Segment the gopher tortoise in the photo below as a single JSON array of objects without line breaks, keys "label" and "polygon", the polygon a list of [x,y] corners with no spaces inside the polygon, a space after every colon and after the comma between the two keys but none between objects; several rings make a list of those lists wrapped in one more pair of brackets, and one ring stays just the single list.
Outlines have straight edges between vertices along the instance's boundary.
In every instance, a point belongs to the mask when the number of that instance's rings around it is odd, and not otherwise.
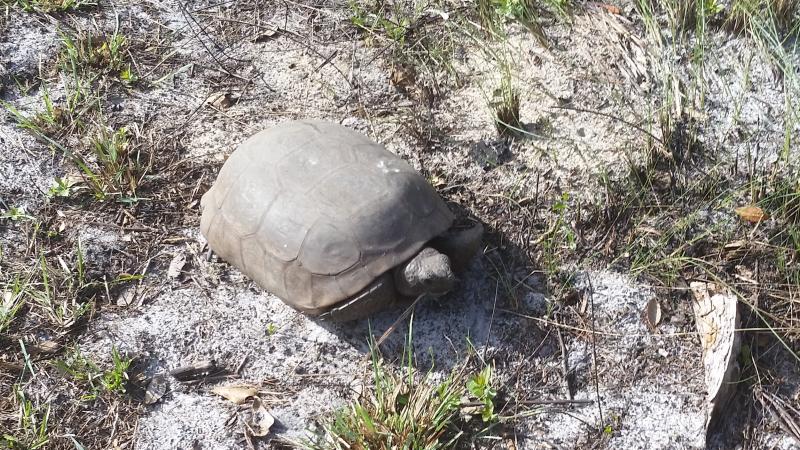
[{"label": "gopher tortoise", "polygon": [[450,291],[456,283],[455,274],[464,270],[480,245],[483,229],[480,224],[456,228],[453,214],[432,186],[406,162],[365,136],[340,125],[323,121],[305,120],[286,122],[257,133],[242,143],[226,161],[212,187],[202,197],[201,230],[213,252],[290,306],[308,315],[338,322],[364,318],[390,306],[407,303],[423,294],[438,296]]}]

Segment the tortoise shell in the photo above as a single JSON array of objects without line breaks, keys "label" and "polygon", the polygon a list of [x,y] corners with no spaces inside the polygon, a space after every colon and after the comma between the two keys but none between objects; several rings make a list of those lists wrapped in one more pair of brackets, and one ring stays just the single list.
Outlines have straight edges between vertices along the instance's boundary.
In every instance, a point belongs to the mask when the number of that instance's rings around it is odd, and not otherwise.
[{"label": "tortoise shell", "polygon": [[361,134],[337,124],[314,120],[284,122],[256,134],[240,144],[225,162],[214,184],[202,198],[201,230],[212,250],[262,287],[296,309],[312,315],[320,314],[369,286],[376,278],[416,255],[428,241],[447,230],[455,219],[443,200],[424,178],[402,159]]}]

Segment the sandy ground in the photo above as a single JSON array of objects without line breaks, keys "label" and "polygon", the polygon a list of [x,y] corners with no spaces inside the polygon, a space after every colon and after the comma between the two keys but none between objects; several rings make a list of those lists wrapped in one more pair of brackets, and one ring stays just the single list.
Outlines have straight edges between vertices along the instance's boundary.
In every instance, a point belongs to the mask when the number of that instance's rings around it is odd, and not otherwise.
[{"label": "sandy ground", "polygon": [[[460,81],[438,85],[440,99],[430,108],[421,108],[415,93],[403,92],[391,83],[392,61],[381,40],[370,45],[349,27],[346,4],[254,3],[254,9],[194,1],[188,10],[177,2],[114,2],[100,12],[59,19],[79,28],[112,31],[117,22],[144,55],[136,68],[151,83],[103,98],[112,121],[145,125],[150,134],[175,141],[173,161],[203,168],[179,186],[167,207],[179,218],[146,225],[160,235],[147,255],[128,268],[147,273],[142,281],[112,293],[77,341],[84,354],[99,361],[108,360],[112,346],[144,362],[147,377],[165,376],[168,392],[140,416],[132,447],[144,449],[246,448],[236,406],[211,393],[212,383],[189,385],[169,377],[168,370],[209,359],[231,369],[242,366],[237,381],[260,385],[276,426],[257,447],[269,449],[273,438],[296,439],[315,429],[319,420],[353,398],[367,376],[368,331],[379,337],[401,313],[389,310],[370,320],[346,325],[322,324],[296,312],[208,252],[198,229],[199,199],[226,156],[249,135],[272,124],[294,118],[324,118],[364,132],[410,162],[455,203],[490,205],[473,213],[486,224],[492,237],[454,292],[439,300],[421,305],[414,314],[413,337],[418,364],[443,374],[468,357],[468,338],[480,355],[494,362],[507,395],[518,400],[589,400],[590,404],[545,406],[515,421],[503,442],[517,448],[706,449],[704,389],[700,349],[686,295],[660,290],[611,266],[571,267],[580,299],[566,304],[544,285],[543,272],[503,253],[530,243],[547,227],[540,219],[550,213],[548,205],[530,208],[537,219],[527,223],[520,213],[492,216],[502,198],[534,199],[571,194],[570,205],[602,198],[601,176],[622,176],[633,161],[641,160],[648,134],[636,128],[652,120],[658,83],[652,49],[626,3],[620,16],[593,9],[580,12],[572,25],[554,24],[547,28],[554,45],[546,51],[521,27],[513,28],[505,48],[521,92],[521,119],[538,136],[506,147],[497,137],[487,99],[500,79],[497,66],[481,49],[463,42],[455,48],[452,66]],[[784,125],[773,120],[785,106],[764,56],[740,37],[720,45],[708,78],[711,115],[705,145],[719,150],[713,167],[728,171],[757,135],[764,155],[757,163],[773,162],[783,141]],[[55,177],[76,172],[58,153],[52,153],[7,120],[0,128],[0,208],[21,207],[30,215],[65,211],[71,236],[81,236],[91,265],[120,264],[137,240],[148,239],[134,224],[101,226],[74,204],[55,204],[44,195]],[[40,89],[20,93],[10,76],[34,76],[55,58],[59,44],[51,16],[26,14],[13,8],[4,21],[0,46],[3,98],[28,115],[40,108]],[[13,222],[0,226],[0,241],[10,257],[25,255],[24,230]],[[661,303],[665,318],[655,331],[647,327],[641,315],[651,298]],[[387,359],[399,357],[408,327],[404,323],[381,347]],[[775,427],[762,434],[764,448],[798,448]],[[223,108],[205,104],[212,93],[231,93],[237,102]],[[582,318],[569,328],[554,327],[553,311]],[[55,99],[64,98],[64,82],[56,76],[49,85]],[[502,282],[514,279],[516,298],[509,299]],[[169,273],[170,262],[185,260],[178,273]],[[745,59],[751,69],[747,85],[741,67]],[[156,38],[166,47],[147,47]],[[268,33],[274,25],[289,31]],[[730,448],[724,435],[718,448]],[[148,212],[146,203],[133,214]],[[425,72],[420,85],[432,80]]]},{"label": "sandy ground", "polygon": [[[85,351],[104,359],[112,344],[150,362],[154,374],[199,361],[213,360],[232,368],[247,359],[238,382],[263,386],[271,395],[277,436],[300,439],[317,418],[353,396],[366,371],[368,323],[341,325],[321,324],[298,314],[274,297],[264,294],[234,274],[228,283],[205,289],[171,283],[141,307],[126,310],[124,314],[110,314],[95,322],[80,344]],[[699,368],[699,352],[691,339],[651,336],[639,314],[654,293],[645,288],[638,288],[623,276],[603,272],[587,274],[594,286],[597,329],[610,336],[598,342],[598,363],[606,369],[600,375],[600,404],[606,417],[613,417],[618,427],[609,441],[612,448],[671,448],[678,443],[683,448],[704,448],[702,371],[675,374],[667,380],[662,379],[676,359]],[[569,398],[562,381],[559,344],[532,322],[493,310],[497,285],[485,277],[485,268],[477,261],[458,291],[436,303],[426,304],[417,311],[412,327],[417,360],[445,374],[467,355],[467,336],[478,352],[487,352],[501,367],[500,377],[517,377],[517,388],[529,398]],[[168,395],[140,421],[140,448],[190,448],[196,441],[204,448],[233,448],[242,431],[223,425],[236,408],[209,392],[209,386],[188,387],[171,381]],[[599,422],[597,405],[543,410],[533,418],[521,421],[515,435],[518,448],[581,447],[592,437],[592,424]],[[574,382],[574,399],[595,400],[591,343],[576,341],[565,348]],[[387,357],[400,357],[406,328],[402,328],[381,347]],[[390,311],[376,317],[371,324],[374,333],[379,336],[395,319],[399,311]],[[530,294],[528,314],[540,314],[545,297]],[[668,324],[661,331],[668,335],[687,328]],[[190,269],[206,278],[202,265]],[[271,323],[278,328],[270,335],[266,330]]]}]

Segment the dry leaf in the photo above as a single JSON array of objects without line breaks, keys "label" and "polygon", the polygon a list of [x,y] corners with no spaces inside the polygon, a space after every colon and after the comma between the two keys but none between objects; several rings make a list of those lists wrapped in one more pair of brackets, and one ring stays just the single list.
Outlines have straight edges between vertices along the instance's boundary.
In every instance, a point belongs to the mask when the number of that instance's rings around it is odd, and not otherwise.
[{"label": "dry leaf", "polygon": [[2,306],[4,310],[9,310],[13,307],[13,302],[11,302],[16,300],[16,297],[12,295],[11,291],[3,291],[3,301],[1,306]]},{"label": "dry leaf", "polygon": [[727,291],[717,293],[717,288],[713,283],[693,282],[689,285],[695,297],[693,308],[696,324],[702,344],[707,399],[706,426],[708,431],[716,422],[735,389],[739,374],[737,359],[740,346],[738,304],[736,296]]},{"label": "dry leaf", "polygon": [[738,241],[733,241],[724,245],[723,248],[727,251],[734,251],[742,249],[747,247],[748,241],[744,240],[736,240]]},{"label": "dry leaf", "polygon": [[228,400],[236,404],[241,404],[245,402],[247,398],[256,396],[258,391],[255,387],[247,385],[232,385],[228,386],[219,386],[212,389],[212,392],[223,397]]},{"label": "dry leaf", "polygon": [[131,306],[136,298],[137,290],[137,286],[133,285],[122,290],[122,292],[117,296],[116,301],[116,306],[126,307]]},{"label": "dry leaf", "polygon": [[645,234],[647,234],[655,236],[661,236],[662,232],[652,227],[644,225],[637,227],[636,231]]},{"label": "dry leaf", "polygon": [[31,348],[31,352],[39,354],[45,354],[54,353],[61,349],[62,346],[56,341],[49,340],[45,340],[36,344],[36,345]]},{"label": "dry leaf", "polygon": [[393,85],[401,87],[405,87],[411,85],[415,82],[416,78],[416,74],[415,70],[413,66],[403,65],[397,65],[393,70],[391,74],[391,81]]},{"label": "dry leaf", "polygon": [[767,219],[768,215],[760,208],[753,205],[738,208],[734,211],[744,220],[753,223],[757,223]]},{"label": "dry leaf", "polygon": [[442,10],[432,8],[425,10],[425,13],[435,16],[437,16],[441,17],[442,21],[447,22],[449,19],[449,13],[446,12]]},{"label": "dry leaf", "polygon": [[175,255],[170,263],[169,267],[167,271],[167,276],[172,279],[176,278],[180,275],[183,268],[186,263],[186,256],[182,253],[178,253],[180,254]]},{"label": "dry leaf", "polygon": [[621,11],[619,7],[610,4],[604,3],[597,3],[597,6],[602,9],[612,14],[620,15]]},{"label": "dry leaf", "polygon": [[264,406],[259,397],[255,396],[253,400],[251,416],[246,419],[245,423],[251,436],[261,437],[266,436],[269,432],[274,423],[274,419]]},{"label": "dry leaf", "polygon": [[0,360],[0,371],[4,371],[9,372],[16,374],[22,372],[24,366],[19,363],[11,363]]},{"label": "dry leaf", "polygon": [[236,101],[232,94],[228,92],[223,93],[221,92],[212,94],[206,101],[206,104],[213,106],[219,109],[226,109],[233,105]]},{"label": "dry leaf", "polygon": [[660,304],[655,298],[651,298],[648,302],[645,308],[644,314],[644,318],[647,325],[652,330],[659,324],[662,318]]},{"label": "dry leaf", "polygon": [[429,180],[432,185],[437,188],[447,185],[447,181],[437,175],[431,175]]}]

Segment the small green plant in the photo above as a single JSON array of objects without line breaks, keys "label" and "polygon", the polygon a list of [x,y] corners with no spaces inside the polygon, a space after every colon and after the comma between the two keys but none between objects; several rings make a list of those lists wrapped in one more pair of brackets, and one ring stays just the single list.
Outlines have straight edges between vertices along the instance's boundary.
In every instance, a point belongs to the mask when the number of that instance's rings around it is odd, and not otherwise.
[{"label": "small green plant", "polygon": [[402,10],[402,6],[398,5],[391,13],[382,10],[382,5],[373,5],[370,7],[365,3],[352,0],[348,3],[351,11],[350,21],[357,27],[368,32],[380,34],[384,36],[395,43],[399,46],[403,46],[405,42],[405,38],[412,21],[410,17]]},{"label": "small green plant", "polygon": [[16,383],[13,387],[14,397],[18,412],[17,425],[16,429],[5,431],[0,436],[0,447],[11,450],[34,450],[46,448],[50,440],[48,427],[50,411],[49,405],[42,406],[36,405],[26,397],[23,391]]},{"label": "small green plant", "polygon": [[505,37],[505,24],[510,21],[517,21],[533,33],[541,45],[547,47],[549,43],[539,19],[544,14],[556,15],[560,20],[569,21],[572,0],[546,0],[542,1],[532,0],[477,0],[477,11],[481,26],[490,37]]},{"label": "small green plant", "polygon": [[384,361],[376,357],[373,361],[374,390],[362,403],[352,403],[348,409],[340,411],[326,430],[333,444],[330,448],[338,449],[355,447],[376,449],[415,448],[443,449],[449,448],[457,437],[445,433],[457,417],[463,388],[454,377],[437,384],[428,375],[419,381],[415,380],[416,372],[412,367],[406,367],[405,373],[396,373],[386,367]]},{"label": "small green plant", "polygon": [[21,285],[21,291],[25,302],[35,309],[35,313],[57,328],[69,328],[76,324],[93,306],[94,296],[89,293],[96,288],[95,283],[86,281],[82,247],[79,241],[74,262],[71,267],[64,258],[59,258],[59,263],[56,268],[49,264],[43,253],[38,255],[36,267],[31,269],[28,282]]},{"label": "small green plant", "polygon": [[120,355],[116,347],[112,348],[112,364],[110,369],[103,371],[93,362],[82,355],[81,351],[76,347],[63,359],[57,360],[53,363],[60,372],[68,376],[73,380],[85,386],[87,392],[81,398],[86,401],[96,400],[101,393],[125,394],[128,380],[127,372],[132,361],[130,358],[125,358]]},{"label": "small green plant", "polygon": [[493,422],[497,420],[498,416],[495,412],[494,407],[494,400],[497,394],[496,390],[492,387],[492,366],[486,365],[479,373],[472,376],[468,381],[466,386],[469,393],[482,404],[481,413],[482,420],[485,422]]},{"label": "small green plant", "polygon": [[706,16],[711,17],[716,15],[724,11],[724,5],[717,0],[702,0],[702,7]]},{"label": "small green plant", "polygon": [[489,0],[490,5],[494,8],[496,14],[501,17],[509,19],[514,18],[518,18],[524,16],[528,10],[533,6],[530,3],[523,0]]},{"label": "small green plant", "polygon": [[[390,450],[399,449],[426,449],[433,450],[454,448],[459,441],[470,437],[459,427],[462,398],[466,397],[468,384],[466,374],[463,370],[455,370],[442,379],[429,372],[420,375],[414,364],[409,328],[409,337],[404,350],[402,367],[394,370],[384,361],[373,341],[369,341],[372,361],[372,385],[365,389],[359,401],[354,402],[340,410],[323,424],[323,432],[314,443],[300,443],[302,447],[310,449],[328,449],[333,450],[356,449]],[[482,400],[490,401],[495,397],[490,382],[491,372],[483,372],[470,383]],[[493,411],[487,417],[495,418]],[[486,430],[481,429],[476,435]]]},{"label": "small green plant", "polygon": [[[82,88],[75,91],[76,93],[68,98],[65,107],[54,106],[46,87],[43,92],[44,111],[28,118],[9,103],[2,103],[19,127],[26,129],[52,147],[60,149],[75,165],[79,169],[97,200],[104,200],[111,196],[122,199],[137,200],[136,189],[145,169],[139,160],[139,152],[135,151],[126,128],[111,129],[103,124],[99,125],[100,130],[88,143],[91,156],[96,164],[92,164],[78,152],[70,149],[58,142],[58,138],[62,130],[69,126],[82,128],[83,124],[77,118],[93,105],[83,103]],[[68,197],[75,181],[58,178],[48,192],[49,196]]]},{"label": "small green plant", "polygon": [[796,225],[800,224],[800,180],[796,181],[792,180],[776,180],[770,183],[763,183],[769,187],[769,191],[760,202],[766,210],[772,211],[786,221],[787,225]]},{"label": "small green plant", "polygon": [[42,99],[44,107],[42,111],[36,114],[33,118],[34,125],[45,130],[53,131],[64,123],[65,116],[64,109],[55,107],[52,100],[47,86],[43,85],[42,88]]},{"label": "small green plant", "polygon": [[119,73],[119,78],[124,84],[129,85],[134,83],[138,81],[138,77],[132,70],[129,63]]},{"label": "small green plant", "polygon": [[541,239],[543,266],[551,275],[558,273],[559,265],[562,260],[561,251],[567,249],[571,254],[577,247],[577,238],[575,232],[569,224],[567,218],[570,197],[569,193],[564,192],[554,203],[552,207],[552,211],[556,216],[552,221],[550,226]]},{"label": "small green plant", "polygon": [[504,25],[506,21],[515,19],[519,20],[528,18],[531,14],[533,10],[533,5],[531,0],[478,0],[477,5],[479,17],[483,28],[493,34],[500,35],[504,34]]},{"label": "small green plant", "polygon": [[60,64],[63,72],[72,75],[74,79],[84,79],[93,81],[97,76],[111,76],[129,83],[136,81],[136,77],[133,73],[127,55],[128,42],[126,37],[116,32],[108,38],[87,36],[79,33],[75,35],[62,34],[63,48],[60,58]]},{"label": "small green plant", "polygon": [[567,249],[574,251],[577,247],[577,238],[572,228],[567,225],[566,214],[570,197],[569,193],[564,192],[561,197],[561,198],[554,203],[553,210],[558,216],[560,237]]},{"label": "small green plant", "polygon": [[62,328],[68,328],[75,324],[92,306],[90,302],[80,303],[77,299],[77,291],[85,287],[86,283],[83,277],[83,264],[82,255],[78,257],[77,274],[69,273],[64,274],[63,279],[51,278],[51,270],[44,256],[40,255],[40,271],[42,283],[41,289],[29,291],[34,300],[49,317],[51,322]]},{"label": "small green plant", "polygon": [[[141,279],[141,275],[128,275],[120,276],[108,281],[92,281],[87,279],[86,269],[82,245],[79,240],[73,259],[64,255],[55,257],[55,261],[49,260],[42,251],[37,248],[35,263],[18,274],[16,280],[0,289],[0,293],[6,291],[11,293],[12,298],[11,302],[5,301],[1,302],[10,306],[3,311],[17,311],[20,303],[24,303],[27,309],[27,317],[36,317],[38,321],[38,328],[44,330],[50,327],[57,333],[61,333],[72,328],[92,310],[99,292],[109,292],[113,287],[129,281]],[[40,234],[39,225],[35,224],[35,234]],[[12,318],[12,314],[6,312],[7,322]]]},{"label": "small green plant", "polygon": [[273,323],[269,323],[267,326],[267,332],[268,336],[273,336],[277,331],[277,326]]},{"label": "small green plant", "polygon": [[371,29],[369,25],[370,14],[357,1],[352,0],[348,2],[348,4],[351,13],[350,16],[350,20],[352,24],[359,28],[367,30]]},{"label": "small green plant", "polygon": [[86,94],[85,86],[80,80],[76,80],[65,96],[64,101],[57,104],[53,101],[47,85],[42,85],[42,107],[40,111],[32,115],[23,114],[10,103],[0,100],[0,104],[8,111],[17,126],[28,131],[35,136],[44,140],[49,144],[55,142],[47,138],[58,136],[65,129],[70,127],[80,129],[82,125],[80,118],[82,114],[93,106]]},{"label": "small green plant", "polygon": [[25,207],[11,207],[4,213],[0,215],[0,219],[8,219],[12,221],[34,220],[36,218],[25,213]]},{"label": "small green plant", "polygon": [[[438,14],[430,14],[438,8],[428,9],[418,2],[387,2],[380,0],[348,0],[350,21],[363,35],[365,44],[369,46],[378,45],[391,51],[390,66],[392,84],[411,97],[426,103],[434,102],[438,99],[441,88],[453,82],[458,84],[460,76],[453,63],[453,57],[457,55],[463,44],[460,34],[470,20],[464,7],[449,11],[443,3]],[[410,129],[424,137],[426,126],[418,122]]]},{"label": "small green plant", "polygon": [[99,168],[99,172],[92,171],[84,161],[79,161],[78,165],[88,180],[97,198],[104,199],[110,194],[120,195],[129,194],[134,197],[138,180],[137,176],[141,169],[137,155],[131,151],[132,147],[127,129],[123,128],[112,130],[103,127],[98,135],[91,140],[91,148]]},{"label": "small green plant", "polygon": [[47,193],[49,197],[69,197],[71,194],[71,188],[75,185],[75,181],[67,178],[58,177],[54,179],[52,184]]},{"label": "small green plant", "polygon": [[5,101],[1,101],[4,108],[8,111],[12,118],[19,127],[35,133],[45,134],[45,129],[58,125],[61,121],[61,117],[60,110],[56,110],[51,100],[46,86],[42,87],[42,98],[44,106],[43,111],[38,113],[32,117],[27,116],[18,110],[11,104]]},{"label": "small green plant", "polygon": [[125,358],[120,355],[116,347],[112,348],[112,369],[104,372],[100,383],[106,392],[117,393],[125,393],[128,380],[127,372],[132,361],[132,358]]}]

